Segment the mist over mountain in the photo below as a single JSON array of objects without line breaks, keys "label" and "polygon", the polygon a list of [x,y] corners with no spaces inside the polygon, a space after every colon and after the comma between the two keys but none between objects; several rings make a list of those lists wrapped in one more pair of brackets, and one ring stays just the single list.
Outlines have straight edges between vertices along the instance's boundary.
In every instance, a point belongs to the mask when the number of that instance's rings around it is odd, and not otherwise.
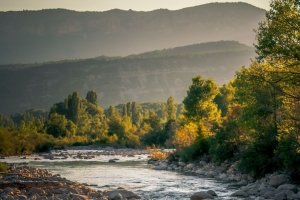
[{"label": "mist over mountain", "polygon": [[235,76],[234,74],[241,66],[250,64],[250,59],[255,57],[254,48],[234,41],[220,41],[184,46],[175,48],[160,50],[124,57],[111,57],[101,56],[93,59],[71,60],[38,64],[18,64],[4,65],[0,66],[0,113],[10,114],[32,108],[42,108],[48,110],[53,104],[61,101],[74,91],[78,91],[83,99],[89,90],[93,90],[97,92],[100,106],[106,108],[110,105],[115,105],[132,101],[141,102],[166,101],[168,97],[173,96],[178,103],[182,101],[191,82],[192,77],[200,74],[205,78],[213,77],[220,85],[226,83]]},{"label": "mist over mountain", "polygon": [[252,30],[258,27],[258,22],[263,20],[266,11],[245,3],[213,3],[209,4],[172,11],[164,9],[155,10],[150,12],[139,12],[130,10],[126,11],[117,9],[103,12],[79,12],[61,9],[57,9],[36,11],[20,11],[0,12],[0,64],[46,62],[56,60],[86,58],[96,57],[100,55],[113,56],[123,56],[161,49],[212,41],[227,40],[234,40],[249,45],[255,42],[255,34]]}]

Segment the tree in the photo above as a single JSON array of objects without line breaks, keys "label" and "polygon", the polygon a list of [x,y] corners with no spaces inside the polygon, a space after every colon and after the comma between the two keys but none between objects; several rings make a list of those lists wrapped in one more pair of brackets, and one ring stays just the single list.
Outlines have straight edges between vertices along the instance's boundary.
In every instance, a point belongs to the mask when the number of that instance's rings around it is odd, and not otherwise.
[{"label": "tree", "polygon": [[165,108],[165,112],[167,116],[167,120],[169,121],[170,120],[175,120],[176,118],[177,106],[176,108],[174,97],[172,97],[172,96],[168,98],[166,107]]},{"label": "tree", "polygon": [[51,114],[45,124],[45,126],[46,132],[54,137],[66,137],[66,136],[70,137],[74,135],[75,135],[77,127],[76,126],[73,122],[67,119],[66,119],[64,115],[60,115],[56,113],[52,113],[54,114]]},{"label": "tree", "polygon": [[288,61],[294,63],[294,62],[299,63],[300,59],[300,9],[298,0],[272,0],[270,4],[270,10],[266,14],[266,20],[260,23],[259,27],[256,31],[258,44],[254,46],[258,55],[257,60],[261,62],[262,61],[267,61],[271,63],[279,61],[284,62]]},{"label": "tree", "polygon": [[98,100],[97,93],[94,91],[88,91],[87,94],[86,98],[88,102],[92,103],[93,104],[98,105]]},{"label": "tree", "polygon": [[282,94],[278,88],[280,85],[275,85],[266,80],[274,80],[278,74],[274,73],[269,73],[275,68],[267,63],[262,63],[260,64],[255,62],[248,68],[243,68],[238,72],[236,74],[236,78],[234,84],[236,88],[235,97],[237,103],[241,105],[241,109],[242,115],[238,124],[240,126],[245,129],[248,134],[243,137],[247,138],[245,150],[241,152],[241,160],[240,165],[242,169],[248,173],[253,173],[257,176],[263,176],[264,174],[272,172],[278,168],[278,162],[276,159],[275,151],[278,145],[279,125],[281,122],[281,115],[283,111]]},{"label": "tree", "polygon": [[81,107],[80,103],[80,99],[78,91],[76,91],[71,94],[73,95],[69,95],[68,100],[68,109],[69,115],[68,119],[69,119],[75,123],[76,125],[78,121],[79,120]]},{"label": "tree", "polygon": [[4,127],[5,129],[5,127],[14,128],[14,123],[12,119],[3,114],[0,114],[0,127]]},{"label": "tree", "polygon": [[218,106],[218,107],[221,111],[221,116],[224,117],[226,115],[228,108],[232,102],[234,97],[234,87],[232,85],[233,82],[231,81],[226,85],[224,84],[223,86],[219,88],[219,92],[216,96],[214,100],[214,101]]},{"label": "tree", "polygon": [[187,96],[183,99],[184,109],[185,109],[183,113],[185,117],[187,122],[193,122],[198,124],[199,129],[199,133],[204,134],[201,136],[207,136],[211,135],[211,129],[214,123],[219,122],[220,118],[220,112],[217,107],[217,106],[213,101],[215,97],[218,93],[218,87],[213,79],[204,80],[201,76],[197,76],[192,78],[192,84],[187,92]]}]

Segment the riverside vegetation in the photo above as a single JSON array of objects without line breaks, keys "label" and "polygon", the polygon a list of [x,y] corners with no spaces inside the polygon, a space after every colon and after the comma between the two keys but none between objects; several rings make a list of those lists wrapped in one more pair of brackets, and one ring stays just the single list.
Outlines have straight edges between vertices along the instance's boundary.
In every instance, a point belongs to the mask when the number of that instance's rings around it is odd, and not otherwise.
[{"label": "riverside vegetation", "polygon": [[[0,144],[0,152],[4,155],[27,153],[34,151],[39,151],[71,144],[75,145],[86,144],[139,147],[150,145],[162,146],[176,149],[176,153],[182,162],[189,162],[199,159],[204,156],[217,164],[226,163],[234,163],[241,173],[249,175],[255,179],[260,178],[277,171],[285,171],[291,182],[300,183],[300,143],[299,139],[300,125],[300,95],[299,82],[300,46],[299,23],[300,19],[299,2],[294,0],[272,0],[264,22],[260,23],[256,31],[257,39],[256,51],[258,56],[249,67],[244,67],[237,71],[235,77],[229,83],[219,87],[213,79],[204,79],[199,75],[192,78],[192,82],[182,103],[183,107],[181,114],[176,113],[178,108],[172,96],[158,109],[157,104],[148,104],[147,109],[143,109],[140,103],[132,102],[116,107],[111,106],[105,111],[98,106],[97,95],[94,91],[89,91],[85,99],[80,99],[78,92],[74,92],[63,101],[52,106],[49,113],[43,117],[44,112],[33,110],[10,117],[1,115]],[[269,176],[268,183],[272,180]],[[287,199],[286,195],[281,199]]]}]

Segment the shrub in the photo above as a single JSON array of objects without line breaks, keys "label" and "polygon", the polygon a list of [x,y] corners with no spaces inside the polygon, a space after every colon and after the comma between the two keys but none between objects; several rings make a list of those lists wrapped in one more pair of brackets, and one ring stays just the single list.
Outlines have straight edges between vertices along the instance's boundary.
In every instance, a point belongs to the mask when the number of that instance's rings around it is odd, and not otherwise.
[{"label": "shrub", "polygon": [[5,163],[1,162],[0,163],[0,172],[6,172],[8,169],[7,165]]},{"label": "shrub", "polygon": [[169,155],[169,153],[168,152],[164,152],[160,149],[155,147],[156,146],[151,147],[153,148],[147,147],[147,151],[148,151],[152,160],[165,160]]},{"label": "shrub", "polygon": [[191,161],[196,159],[209,152],[209,138],[205,138],[201,137],[198,136],[198,137],[192,145],[184,147],[183,149],[179,151],[180,158],[184,161]]}]

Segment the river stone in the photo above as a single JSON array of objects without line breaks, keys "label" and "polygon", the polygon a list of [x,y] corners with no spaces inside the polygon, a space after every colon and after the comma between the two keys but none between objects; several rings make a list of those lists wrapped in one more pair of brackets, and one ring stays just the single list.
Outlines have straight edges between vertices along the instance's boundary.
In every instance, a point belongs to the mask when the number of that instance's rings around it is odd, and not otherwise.
[{"label": "river stone", "polygon": [[274,191],[267,191],[262,194],[264,195],[260,195],[266,199],[273,198],[275,195]]},{"label": "river stone", "polygon": [[195,165],[191,163],[185,166],[187,167],[185,168],[189,169],[193,169],[195,166]]},{"label": "river stone", "polygon": [[165,165],[158,165],[157,167],[156,165],[154,169],[157,170],[166,170],[167,168],[167,166]]},{"label": "river stone", "polygon": [[297,187],[295,185],[291,184],[282,184],[284,185],[280,185],[275,191],[275,193],[280,193],[278,192],[290,190],[294,192],[295,193],[299,192],[298,191]]},{"label": "river stone", "polygon": [[13,194],[14,190],[12,188],[8,187],[7,186],[4,190],[3,188],[3,193],[6,194]]},{"label": "river stone", "polygon": [[119,190],[109,191],[104,192],[104,195],[107,196],[116,195],[116,193],[117,193],[121,194],[123,198],[132,199],[130,198],[140,199],[140,197],[134,193],[130,191],[122,189]]},{"label": "river stone", "polygon": [[274,196],[274,200],[287,200],[287,198],[286,194],[283,193],[285,192],[281,192],[279,193]]},{"label": "river stone", "polygon": [[231,195],[231,196],[238,197],[248,197],[249,195],[245,192],[241,190],[237,191],[232,194]]},{"label": "river stone", "polygon": [[121,194],[117,192],[114,192],[110,194],[109,197],[110,200],[125,200],[127,199],[123,197],[122,194]]},{"label": "river stone", "polygon": [[227,180],[228,176],[227,174],[220,174],[219,177],[219,179],[223,180]]},{"label": "river stone", "polygon": [[260,188],[259,192],[260,190],[259,195],[262,196],[267,192],[271,192],[270,191],[274,193],[275,189],[274,187],[263,187],[265,188]]},{"label": "river stone", "polygon": [[204,161],[200,161],[199,164],[200,167],[203,167],[207,165],[208,164]]},{"label": "river stone", "polygon": [[191,197],[190,200],[196,200],[209,199],[213,199],[215,198],[211,195],[205,192],[196,192],[198,193],[194,193]]},{"label": "river stone", "polygon": [[215,191],[211,190],[209,190],[206,192],[212,196],[218,196]]},{"label": "river stone", "polygon": [[78,194],[72,194],[71,197],[72,200],[88,200],[89,198],[87,196]]},{"label": "river stone", "polygon": [[286,176],[282,175],[278,175],[273,177],[272,177],[269,183],[270,186],[273,187],[277,188],[278,187],[281,185],[282,185],[288,182],[288,180]]},{"label": "river stone", "polygon": [[31,188],[27,191],[30,193],[34,195],[39,194],[39,195],[46,194],[44,190],[40,188],[32,187],[34,188]]},{"label": "river stone", "polygon": [[178,162],[178,165],[182,167],[185,167],[186,165],[186,163],[184,162]]},{"label": "river stone", "polygon": [[204,175],[205,173],[206,172],[202,169],[198,169],[196,172],[197,174]]}]

